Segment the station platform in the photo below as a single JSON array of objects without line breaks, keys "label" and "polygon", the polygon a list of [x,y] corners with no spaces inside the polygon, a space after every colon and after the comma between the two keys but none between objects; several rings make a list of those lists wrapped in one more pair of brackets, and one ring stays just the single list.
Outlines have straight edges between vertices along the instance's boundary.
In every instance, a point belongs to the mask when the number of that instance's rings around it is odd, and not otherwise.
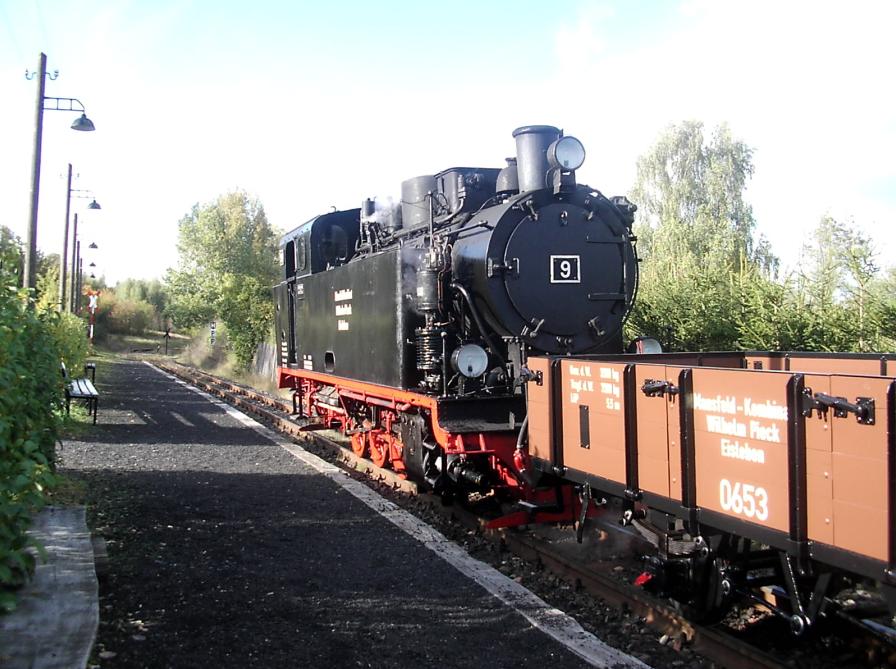
[{"label": "station platform", "polygon": [[84,507],[44,507],[33,519],[27,534],[42,545],[44,558],[39,556],[33,577],[17,594],[17,607],[10,613],[0,616],[0,667],[7,669],[69,669],[86,666],[99,622],[97,577],[95,571],[93,547],[86,523]]},{"label": "station platform", "polygon": [[100,626],[92,661],[103,667],[478,667],[565,666],[646,667],[643,663],[607,646],[570,619],[488,565],[473,559],[461,548],[349,475],[239,412],[146,363],[122,360],[100,362],[96,381],[103,398],[97,427],[62,449],[60,470],[86,482],[95,528],[108,542],[108,576],[100,586]]}]

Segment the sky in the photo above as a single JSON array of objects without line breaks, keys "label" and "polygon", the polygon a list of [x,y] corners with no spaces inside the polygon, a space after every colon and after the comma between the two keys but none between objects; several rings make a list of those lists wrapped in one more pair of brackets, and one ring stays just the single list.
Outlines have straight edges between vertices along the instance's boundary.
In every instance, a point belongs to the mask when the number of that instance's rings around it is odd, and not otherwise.
[{"label": "sky", "polygon": [[24,78],[43,51],[57,79],[47,81],[45,96],[80,99],[98,129],[90,134],[69,130],[76,113],[45,111],[37,247],[46,254],[61,251],[65,217],[67,163],[73,164],[75,195],[94,195],[103,210],[87,211],[88,198],[72,198],[83,247],[94,241],[100,248],[82,253],[111,284],[126,278],[161,278],[177,261],[177,223],[193,208],[239,188],[262,201],[271,224],[285,232],[325,210],[358,207],[363,197],[398,197],[401,180],[458,165],[501,167],[514,150],[512,129],[527,124],[554,124],[584,142],[588,157],[577,178],[611,196],[631,191],[638,161],[670,124],[693,118],[710,130],[721,122],[753,149],[755,173],[746,192],[758,225],[787,269],[798,267],[802,247],[824,214],[849,223],[874,241],[881,267],[896,266],[896,92],[892,83],[896,52],[896,2],[642,1],[399,2],[174,0],[0,0],[0,196],[5,204],[0,221],[23,238],[27,229],[37,83]]}]

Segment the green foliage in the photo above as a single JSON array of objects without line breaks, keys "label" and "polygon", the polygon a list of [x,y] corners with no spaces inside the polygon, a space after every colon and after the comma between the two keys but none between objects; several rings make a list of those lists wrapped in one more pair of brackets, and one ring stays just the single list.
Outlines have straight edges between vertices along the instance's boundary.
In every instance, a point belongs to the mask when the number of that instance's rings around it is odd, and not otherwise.
[{"label": "green foliage", "polygon": [[644,334],[658,337],[669,348],[683,350],[761,349],[773,350],[893,351],[896,315],[896,271],[880,278],[873,243],[852,226],[824,216],[804,254],[801,273],[778,278],[778,262],[764,239],[755,237],[753,213],[743,194],[753,169],[750,148],[733,138],[725,126],[716,129],[707,143],[700,123],[688,122],[668,128],[648,154],[638,161],[638,179],[631,196],[639,206],[639,248],[643,256],[638,301],[628,324],[627,336]]},{"label": "green foliage", "polygon": [[58,291],[60,272],[60,256],[56,254],[51,254],[47,256],[43,256],[39,253],[36,276],[36,303],[38,310],[44,311],[50,309],[58,308],[59,301],[58,296]]},{"label": "green foliage", "polygon": [[260,203],[243,192],[234,192],[219,197],[217,201],[201,207],[197,205],[180,222],[178,247],[180,255],[178,268],[170,270],[165,280],[171,299],[168,311],[177,327],[190,328],[220,317],[228,330],[230,343],[240,365],[245,368],[250,364],[257,344],[267,337],[273,315],[272,295],[269,288],[276,279],[276,234],[270,226]]},{"label": "green foliage", "polygon": [[650,152],[638,160],[638,179],[631,196],[639,206],[639,250],[643,256],[638,301],[629,323],[629,334],[652,334],[672,348],[683,350],[725,350],[747,343],[772,343],[777,330],[744,321],[745,316],[760,304],[766,312],[782,301],[770,278],[778,263],[763,239],[754,239],[755,220],[742,194],[753,171],[751,150],[742,142],[733,139],[726,125],[716,129],[709,143],[704,139],[702,123],[688,122],[668,128]]},{"label": "green foliage", "polygon": [[726,125],[716,128],[709,142],[704,139],[702,123],[690,121],[668,127],[649,153],[638,160],[638,176],[632,197],[639,207],[641,250],[645,257],[670,250],[700,258],[706,257],[736,267],[744,259],[757,263],[765,270],[775,269],[777,261],[768,251],[768,244],[762,239],[754,239],[755,223],[750,205],[744,199],[743,194],[753,170],[751,149],[744,143],[734,139]]},{"label": "green foliage", "polygon": [[155,311],[148,302],[117,299],[112,306],[109,312],[107,321],[109,332],[121,334],[143,334],[155,321]]},{"label": "green foliage", "polygon": [[28,542],[25,532],[30,522],[31,514],[44,504],[43,491],[54,482],[52,467],[58,427],[58,414],[53,412],[61,408],[62,382],[59,367],[60,356],[51,333],[52,325],[29,306],[26,293],[15,288],[7,274],[0,285],[0,610],[9,610],[15,606],[11,590],[24,582],[34,565],[33,557],[25,552]]},{"label": "green foliage", "polygon": [[896,350],[896,268],[890,268],[886,276],[876,278],[869,287],[869,291],[872,301],[872,312],[874,321],[879,329],[881,340],[878,350]]},{"label": "green foliage", "polygon": [[106,333],[125,334],[143,334],[148,329],[156,326],[158,316],[152,305],[145,301],[121,296],[117,290],[103,290],[98,300],[96,315],[96,336],[103,337]]},{"label": "green foliage", "polygon": [[111,313],[118,301],[115,291],[102,291],[98,298],[97,307],[95,314],[95,338],[103,339],[107,333],[111,332]]},{"label": "green foliage", "polygon": [[82,318],[68,312],[48,312],[43,316],[59,357],[73,375],[77,375],[83,368],[89,352],[89,344],[87,339],[86,324]]},{"label": "green foliage", "polygon": [[804,272],[800,275],[795,291],[794,300],[798,307],[798,321],[801,331],[800,347],[810,350],[872,352],[893,349],[895,333],[892,319],[888,317],[896,307],[896,294],[893,290],[892,271],[889,279],[880,277],[874,248],[870,239],[855,229],[853,225],[839,222],[828,216],[824,216],[817,227],[812,240],[804,250]]},{"label": "green foliage", "polygon": [[153,326],[157,329],[164,329],[170,298],[167,290],[163,283],[156,279],[151,280],[137,279],[125,279],[116,285],[114,291],[117,298],[124,300],[149,304],[153,310]]},{"label": "green foliage", "polygon": [[[228,277],[228,281],[223,287],[223,298],[221,304],[221,316],[227,327],[230,345],[236,356],[238,362],[243,368],[248,369],[259,343],[266,340],[271,329],[274,317],[274,306],[271,296],[270,282],[253,277]],[[233,323],[238,323],[239,327],[235,328]]]},{"label": "green foliage", "polygon": [[21,240],[8,228],[0,225],[0,285],[11,285],[16,286],[21,283],[24,259]]},{"label": "green foliage", "polygon": [[[69,314],[60,315],[53,311],[33,308],[25,291],[18,289],[22,268],[21,243],[5,228],[0,227],[0,613],[15,608],[14,590],[25,582],[34,567],[34,556],[26,550],[30,543],[26,533],[32,514],[45,504],[44,492],[55,483],[53,464],[62,398],[62,379],[59,367],[60,359],[75,368],[81,367],[87,350],[82,321]],[[47,276],[47,264],[38,268],[38,276]],[[57,284],[48,283],[54,290],[45,289],[45,294],[56,294]]]}]

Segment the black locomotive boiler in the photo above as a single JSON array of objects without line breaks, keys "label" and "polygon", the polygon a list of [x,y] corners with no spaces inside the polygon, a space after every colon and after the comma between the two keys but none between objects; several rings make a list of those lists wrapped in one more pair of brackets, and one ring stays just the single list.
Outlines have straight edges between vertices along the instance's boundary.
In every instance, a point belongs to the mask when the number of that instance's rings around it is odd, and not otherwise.
[{"label": "black locomotive boiler", "polygon": [[631,227],[635,207],[622,197],[611,199],[575,180],[586,155],[582,143],[554,127],[538,125],[515,129],[516,156],[502,168],[459,167],[403,181],[399,205],[366,199],[360,208],[322,214],[286,234],[282,241],[284,280],[276,288],[280,387],[293,388],[304,413],[351,435],[354,449],[438,487],[459,486],[482,491],[526,487],[519,474],[524,453],[516,445],[525,410],[522,387],[527,378],[525,362],[529,353],[564,354],[621,352],[622,325],[633,303],[639,272]]}]

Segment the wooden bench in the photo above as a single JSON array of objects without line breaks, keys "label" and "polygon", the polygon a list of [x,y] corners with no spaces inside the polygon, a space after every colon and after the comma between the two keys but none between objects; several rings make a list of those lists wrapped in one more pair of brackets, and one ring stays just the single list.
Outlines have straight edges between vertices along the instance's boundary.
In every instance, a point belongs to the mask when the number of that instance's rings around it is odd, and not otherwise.
[{"label": "wooden bench", "polygon": [[[92,380],[87,378],[71,379],[68,376],[67,370],[64,363],[61,363],[61,370],[65,383],[66,413],[70,415],[70,404],[72,399],[84,401],[87,407],[89,412],[93,417],[93,425],[97,422],[99,396]],[[92,362],[85,366],[85,374],[91,371],[95,380],[95,366]]]}]

